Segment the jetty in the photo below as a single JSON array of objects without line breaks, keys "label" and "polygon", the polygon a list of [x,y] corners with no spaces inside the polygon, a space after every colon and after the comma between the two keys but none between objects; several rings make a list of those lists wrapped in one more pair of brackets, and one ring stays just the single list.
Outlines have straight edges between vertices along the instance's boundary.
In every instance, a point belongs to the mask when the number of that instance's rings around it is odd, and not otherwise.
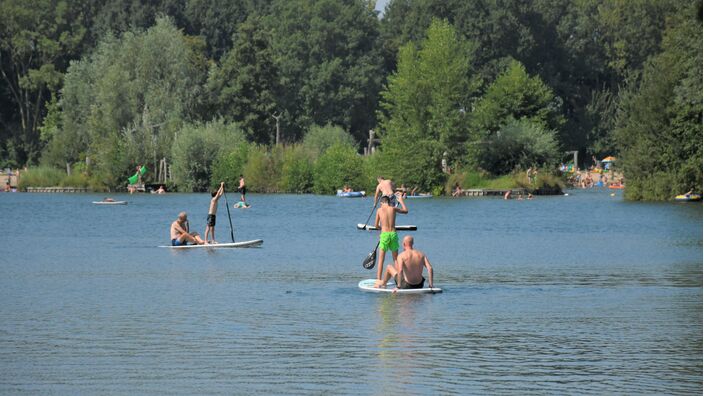
[{"label": "jetty", "polygon": [[26,190],[27,192],[42,193],[84,193],[89,192],[89,189],[84,187],[27,187]]},{"label": "jetty", "polygon": [[[535,195],[562,195],[563,193],[561,189],[557,188],[541,188],[535,189],[519,188],[510,189],[512,196],[522,195],[526,197],[529,193]],[[493,196],[503,196],[509,189],[463,189],[461,195],[462,196],[474,197]]]}]

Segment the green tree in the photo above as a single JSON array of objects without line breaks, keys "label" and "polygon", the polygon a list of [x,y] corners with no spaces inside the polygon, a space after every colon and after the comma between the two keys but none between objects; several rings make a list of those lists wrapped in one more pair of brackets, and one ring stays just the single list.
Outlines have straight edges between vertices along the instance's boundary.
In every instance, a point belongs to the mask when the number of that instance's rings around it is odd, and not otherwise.
[{"label": "green tree", "polygon": [[683,8],[670,20],[662,41],[662,51],[647,62],[641,79],[630,79],[628,88],[622,92],[615,134],[620,150],[620,163],[628,183],[626,198],[640,200],[666,200],[691,189],[702,191],[702,33],[701,4],[692,4]]},{"label": "green tree", "polygon": [[271,36],[258,17],[251,17],[240,25],[234,38],[234,47],[226,54],[220,67],[216,67],[210,74],[208,85],[218,113],[230,120],[238,122],[245,129],[249,140],[262,144],[270,144],[275,142],[275,122],[273,115],[277,114],[277,102],[281,89],[278,84],[278,74],[270,47]]},{"label": "green tree", "polygon": [[331,194],[346,184],[351,186],[353,189],[365,185],[365,181],[363,171],[363,161],[353,148],[342,144],[336,144],[328,149],[315,163],[313,191],[318,194]]},{"label": "green tree", "polygon": [[[231,152],[239,145],[244,142],[244,136],[238,125],[228,124],[221,120],[202,124],[184,124],[173,143],[172,152],[172,163],[173,175],[179,190],[191,192],[196,191],[206,191],[213,185],[222,180],[211,181],[214,161]],[[228,186],[232,187],[234,183],[230,182]]]},{"label": "green tree", "polygon": [[516,169],[526,169],[532,166],[548,166],[556,164],[560,156],[555,132],[547,129],[526,119],[513,120],[504,125],[498,132],[489,137],[479,155],[478,163],[481,168],[497,175],[509,174]]},{"label": "green tree", "polygon": [[314,125],[310,127],[304,137],[302,144],[304,149],[308,151],[313,158],[317,159],[329,148],[336,144],[340,144],[351,147],[356,148],[357,146],[352,135],[343,130],[341,127],[328,124],[322,127],[320,126]]},{"label": "green tree", "polygon": [[457,37],[453,28],[447,21],[434,20],[418,50],[410,43],[400,48],[397,72],[390,76],[387,87],[382,93],[380,124],[382,135],[381,154],[392,178],[399,183],[416,184],[427,190],[442,182],[441,163],[443,152],[447,152],[453,162],[459,161],[464,155],[464,143],[469,139],[468,120],[466,114],[477,85],[467,78],[471,46]]},{"label": "green tree", "polygon": [[201,94],[206,72],[206,65],[198,51],[200,45],[182,34],[168,18],[159,18],[155,26],[144,32],[127,32],[121,38],[106,37],[91,55],[71,65],[66,75],[59,105],[61,109],[60,126],[52,135],[58,144],[49,143],[49,151],[71,146],[62,153],[51,152],[50,158],[62,158],[66,162],[73,162],[84,156],[90,157],[98,172],[111,183],[117,183],[127,176],[135,163],[150,163],[156,170],[158,158],[170,157],[174,135],[181,127],[183,122],[194,118],[199,107]]},{"label": "green tree", "polygon": [[378,19],[366,0],[276,0],[272,7],[272,13],[266,16],[267,26],[272,32],[272,47],[281,85],[284,89],[279,98],[282,127],[286,141],[297,141],[309,126],[330,124],[342,126],[360,141],[375,124],[374,112],[383,76],[382,62],[378,47]]},{"label": "green tree", "polygon": [[11,140],[12,156],[20,163],[36,163],[41,149],[39,130],[45,110],[44,104],[60,86],[62,81],[62,72],[71,58],[76,56],[82,48],[86,34],[83,18],[89,2],[79,1],[21,0],[5,0],[0,3],[0,75],[2,79],[0,94],[6,95],[4,103],[13,112],[9,115],[3,111],[3,126],[16,126],[17,132],[10,135],[5,127],[0,134],[0,143],[7,139]]}]

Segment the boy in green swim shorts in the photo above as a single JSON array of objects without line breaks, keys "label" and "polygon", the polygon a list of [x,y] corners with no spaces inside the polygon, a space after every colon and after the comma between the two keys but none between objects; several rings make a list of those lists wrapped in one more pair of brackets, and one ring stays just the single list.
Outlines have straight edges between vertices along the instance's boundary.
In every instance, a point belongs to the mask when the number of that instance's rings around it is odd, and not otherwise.
[{"label": "boy in green swim shorts", "polygon": [[379,255],[377,271],[377,279],[382,279],[383,268],[386,252],[391,251],[395,266],[398,254],[399,242],[395,227],[396,213],[407,214],[408,210],[401,194],[397,193],[396,197],[402,208],[395,207],[390,204],[390,200],[388,196],[382,196],[380,199],[380,206],[377,210],[375,221],[375,225],[381,232],[379,246]]}]

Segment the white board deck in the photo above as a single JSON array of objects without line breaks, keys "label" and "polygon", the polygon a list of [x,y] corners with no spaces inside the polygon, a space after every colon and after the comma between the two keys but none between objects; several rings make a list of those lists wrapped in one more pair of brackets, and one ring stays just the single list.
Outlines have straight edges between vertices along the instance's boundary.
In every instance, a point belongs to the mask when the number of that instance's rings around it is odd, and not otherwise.
[{"label": "white board deck", "polygon": [[94,201],[91,203],[98,205],[125,205],[129,202],[125,201]]},{"label": "white board deck", "polygon": [[[386,288],[375,288],[374,285],[376,279],[366,279],[359,282],[358,287],[362,290],[366,292],[383,293],[392,293],[396,286],[394,282],[388,282]],[[400,289],[395,292],[398,294],[407,294],[442,293],[442,288],[432,287],[434,288],[410,289]]]},{"label": "white board deck", "polygon": [[263,241],[261,238],[256,240],[244,241],[243,242],[227,243],[209,244],[203,245],[186,245],[176,246],[164,245],[159,247],[175,249],[195,249],[199,248],[208,249],[238,248],[244,248],[257,247],[262,245]]},{"label": "white board deck", "polygon": [[[396,227],[395,227],[397,231],[416,231],[418,226],[414,225],[396,225]],[[359,223],[361,224],[357,224],[357,229],[362,230],[378,230],[378,228],[372,225],[367,225],[363,224]]]},{"label": "white board deck", "polygon": [[417,195],[408,195],[403,199],[418,199],[427,198],[431,198],[434,196],[431,194],[421,194]]}]

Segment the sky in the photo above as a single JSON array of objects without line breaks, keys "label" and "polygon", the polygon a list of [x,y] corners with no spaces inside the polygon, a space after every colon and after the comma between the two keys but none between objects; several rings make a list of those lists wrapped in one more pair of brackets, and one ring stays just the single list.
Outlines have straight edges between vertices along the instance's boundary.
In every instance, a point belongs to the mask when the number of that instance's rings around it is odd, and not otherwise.
[{"label": "sky", "polygon": [[375,9],[379,11],[380,11],[380,16],[382,15],[384,10],[386,6],[389,2],[391,0],[377,0]]}]

